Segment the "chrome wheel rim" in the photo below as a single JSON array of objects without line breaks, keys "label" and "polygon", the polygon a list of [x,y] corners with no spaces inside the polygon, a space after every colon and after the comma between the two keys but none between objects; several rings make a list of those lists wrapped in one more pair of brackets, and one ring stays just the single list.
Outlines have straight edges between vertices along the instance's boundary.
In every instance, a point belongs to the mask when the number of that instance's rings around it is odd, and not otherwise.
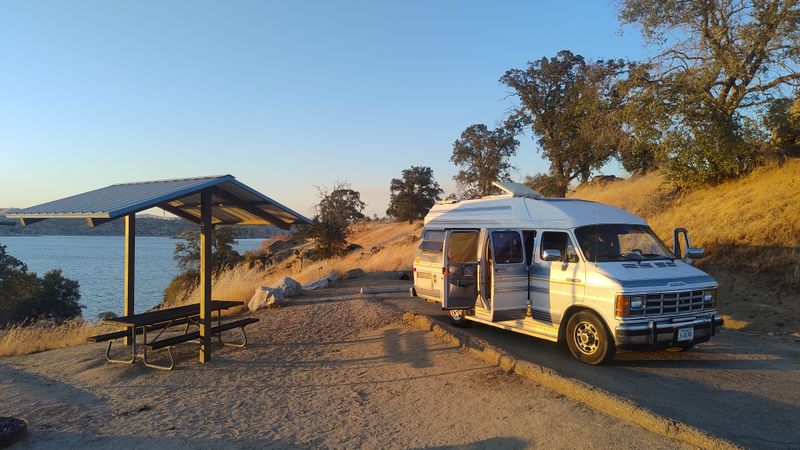
[{"label": "chrome wheel rim", "polygon": [[462,310],[450,310],[450,315],[454,320],[459,321],[457,320],[462,320],[464,316],[464,311]]},{"label": "chrome wheel rim", "polygon": [[598,332],[594,325],[588,322],[580,322],[575,329],[573,338],[577,348],[582,353],[586,355],[592,355],[599,349],[600,337]]}]

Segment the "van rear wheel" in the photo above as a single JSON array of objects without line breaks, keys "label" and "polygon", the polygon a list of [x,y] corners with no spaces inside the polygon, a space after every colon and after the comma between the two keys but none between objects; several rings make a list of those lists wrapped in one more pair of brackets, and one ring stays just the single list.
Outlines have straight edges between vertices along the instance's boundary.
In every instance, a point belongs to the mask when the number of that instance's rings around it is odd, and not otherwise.
[{"label": "van rear wheel", "polygon": [[452,324],[458,327],[468,327],[471,323],[466,317],[467,310],[461,309],[454,309],[449,311],[449,319]]},{"label": "van rear wheel", "polygon": [[572,316],[567,324],[566,335],[567,343],[570,351],[574,357],[582,362],[593,365],[600,365],[612,359],[615,353],[616,347],[610,334],[601,319],[594,312],[580,311]]}]

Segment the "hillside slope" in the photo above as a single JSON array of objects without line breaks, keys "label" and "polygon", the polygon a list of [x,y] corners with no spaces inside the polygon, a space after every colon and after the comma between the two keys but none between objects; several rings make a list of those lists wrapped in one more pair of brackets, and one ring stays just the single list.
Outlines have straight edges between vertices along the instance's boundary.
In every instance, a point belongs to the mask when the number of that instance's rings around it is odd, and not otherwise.
[{"label": "hillside slope", "polygon": [[618,206],[645,218],[664,241],[671,244],[672,230],[681,225],[689,230],[693,245],[705,247],[708,255],[704,264],[723,264],[729,268],[743,268],[790,286],[800,286],[800,171],[800,160],[794,159],[781,167],[760,169],[743,179],[690,192],[683,195],[673,193],[660,175],[656,174],[614,182],[584,186],[573,192],[570,196]]}]

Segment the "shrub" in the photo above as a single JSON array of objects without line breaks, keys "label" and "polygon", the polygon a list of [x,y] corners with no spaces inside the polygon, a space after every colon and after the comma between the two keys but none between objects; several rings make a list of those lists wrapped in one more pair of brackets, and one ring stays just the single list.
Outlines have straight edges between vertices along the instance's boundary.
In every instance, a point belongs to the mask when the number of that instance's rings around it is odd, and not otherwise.
[{"label": "shrub", "polygon": [[162,304],[167,305],[177,305],[183,303],[186,296],[198,286],[199,282],[199,272],[195,270],[189,270],[181,273],[171,280],[169,284],[164,290],[164,294]]},{"label": "shrub", "polygon": [[59,323],[81,315],[80,295],[78,282],[63,277],[61,271],[57,269],[49,271],[41,279],[34,273],[28,271],[26,265],[18,259],[8,254],[5,246],[0,245],[0,326],[45,318],[52,320]]}]

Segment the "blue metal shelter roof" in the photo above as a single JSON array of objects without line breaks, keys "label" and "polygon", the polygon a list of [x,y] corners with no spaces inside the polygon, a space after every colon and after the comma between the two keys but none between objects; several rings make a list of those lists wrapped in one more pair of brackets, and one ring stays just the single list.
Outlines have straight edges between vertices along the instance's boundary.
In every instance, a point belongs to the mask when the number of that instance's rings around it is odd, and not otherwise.
[{"label": "blue metal shelter roof", "polygon": [[212,194],[212,223],[221,225],[232,224],[258,225],[271,224],[287,230],[293,224],[310,223],[307,218],[240,182],[230,175],[117,184],[27,208],[10,211],[6,217],[18,219],[24,224],[46,219],[61,218],[86,218],[91,226],[155,207],[199,224],[200,216],[200,193],[208,189]]}]

